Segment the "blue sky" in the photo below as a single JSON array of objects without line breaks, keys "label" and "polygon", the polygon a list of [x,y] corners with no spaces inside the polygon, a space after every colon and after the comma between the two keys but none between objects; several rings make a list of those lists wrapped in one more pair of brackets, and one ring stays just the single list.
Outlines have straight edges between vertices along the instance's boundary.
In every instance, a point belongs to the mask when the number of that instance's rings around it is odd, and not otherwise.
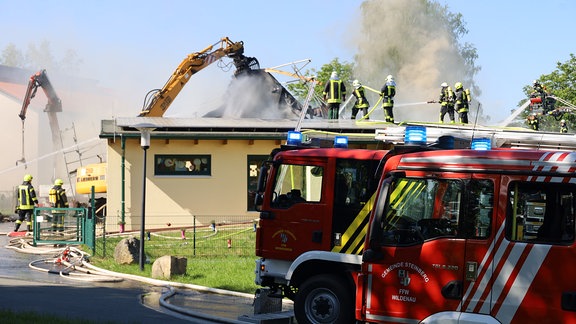
[{"label": "blue sky", "polygon": [[[313,61],[305,68],[318,68],[336,57],[343,61],[351,61],[356,51],[353,40],[359,27],[359,7],[362,1],[321,1],[317,0],[269,1],[260,0],[248,1],[174,1],[73,1],[69,0],[37,1],[0,0],[0,26],[4,32],[0,42],[0,49],[11,43],[22,49],[46,40],[51,44],[55,57],[62,57],[65,50],[74,49],[83,61],[80,72],[81,76],[99,80],[102,87],[115,89],[122,101],[111,114],[122,117],[138,115],[146,92],[152,89],[162,87],[173,71],[187,54],[201,50],[226,36],[235,41],[244,41],[246,55],[257,57],[262,67],[270,67],[308,58]],[[515,1],[479,1],[439,0],[453,12],[461,12],[469,32],[462,40],[474,44],[480,54],[477,62],[482,68],[476,79],[483,92],[479,98],[486,113],[496,122],[505,119],[523,97],[522,88],[541,75],[553,72],[557,62],[565,62],[571,53],[576,53],[576,45],[574,41],[576,2],[568,0],[553,0],[546,2],[529,0]],[[229,82],[231,71],[225,72],[213,65],[192,78],[165,116],[195,116],[195,109],[199,112],[216,107]]]}]

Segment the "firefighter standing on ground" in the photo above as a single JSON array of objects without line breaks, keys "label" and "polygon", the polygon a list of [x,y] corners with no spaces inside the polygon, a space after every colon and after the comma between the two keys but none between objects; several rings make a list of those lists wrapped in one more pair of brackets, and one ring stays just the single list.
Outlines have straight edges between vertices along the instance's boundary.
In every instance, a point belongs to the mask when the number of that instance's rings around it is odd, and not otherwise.
[{"label": "firefighter standing on ground", "polygon": [[23,221],[26,220],[27,228],[28,232],[32,231],[32,216],[34,208],[38,205],[38,200],[34,188],[31,183],[33,178],[30,174],[26,174],[23,179],[23,183],[18,187],[17,196],[18,200],[17,205],[18,220],[16,220],[14,230],[16,233],[19,229]]},{"label": "firefighter standing on ground", "polygon": [[352,109],[351,119],[356,119],[357,114],[359,110],[362,110],[365,119],[370,119],[367,115],[368,111],[369,103],[365,96],[365,90],[361,83],[357,80],[354,80],[353,83],[354,91],[353,89],[353,94],[356,99],[356,101]]},{"label": "firefighter standing on ground", "polygon": [[[66,189],[62,188],[63,182],[61,179],[56,179],[53,186],[49,192],[49,200],[51,207],[58,208],[68,208],[69,206],[66,194]],[[52,210],[52,230],[55,231],[60,231],[60,232],[64,230],[64,218],[66,211],[62,210]]]},{"label": "firefighter standing on ground", "polygon": [[394,80],[392,75],[387,75],[386,82],[382,88],[380,94],[383,98],[382,99],[382,105],[384,112],[386,122],[394,123],[394,117],[393,113],[394,101],[393,99],[395,95],[396,91],[396,84]]},{"label": "firefighter standing on ground", "polygon": [[346,95],[346,88],[343,82],[340,80],[336,71],[333,71],[331,75],[330,79],[327,83],[323,93],[323,99],[327,102],[328,106],[328,119],[338,119],[339,109],[342,102],[345,101]]},{"label": "firefighter standing on ground", "polygon": [[459,122],[464,124],[468,124],[468,120],[469,102],[468,98],[467,91],[465,91],[461,82],[457,82],[455,85],[455,110],[459,115]]},{"label": "firefighter standing on ground", "polygon": [[560,132],[563,133],[568,133],[568,128],[565,120],[563,118],[560,123]]},{"label": "firefighter standing on ground", "polygon": [[439,99],[439,103],[441,104],[440,119],[439,118],[440,123],[444,123],[444,117],[447,113],[450,119],[450,123],[455,123],[454,104],[454,93],[451,88],[446,82],[441,84],[441,91]]}]

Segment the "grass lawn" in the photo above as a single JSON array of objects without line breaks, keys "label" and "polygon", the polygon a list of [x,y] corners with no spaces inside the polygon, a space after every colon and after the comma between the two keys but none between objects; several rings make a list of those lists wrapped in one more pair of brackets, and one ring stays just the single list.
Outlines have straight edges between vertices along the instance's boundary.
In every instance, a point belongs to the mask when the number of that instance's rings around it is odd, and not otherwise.
[{"label": "grass lawn", "polygon": [[[90,263],[97,267],[116,272],[151,277],[152,263],[161,256],[168,255],[183,257],[187,257],[187,274],[173,277],[171,281],[253,294],[258,287],[254,282],[255,257],[255,233],[252,226],[245,227],[224,227],[215,232],[208,230],[196,232],[195,239],[191,233],[186,233],[186,239],[183,240],[180,230],[152,233],[149,240],[145,240],[145,253],[149,261],[141,272],[138,264],[122,265],[117,264],[113,257],[113,251],[118,242],[125,237],[112,236],[106,239],[106,254],[103,258],[97,247],[97,254],[90,258]],[[97,246],[103,246],[103,242],[98,242]],[[228,239],[232,247],[228,248]]]}]

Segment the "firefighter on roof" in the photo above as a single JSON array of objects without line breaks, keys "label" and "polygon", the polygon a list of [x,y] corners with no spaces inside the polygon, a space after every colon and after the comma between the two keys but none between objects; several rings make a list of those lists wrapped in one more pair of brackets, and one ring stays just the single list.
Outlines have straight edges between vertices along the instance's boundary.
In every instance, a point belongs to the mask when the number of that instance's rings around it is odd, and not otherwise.
[{"label": "firefighter on roof", "polygon": [[439,100],[441,107],[439,123],[444,123],[444,115],[448,114],[451,124],[455,123],[454,104],[454,93],[447,83],[443,82],[441,85],[441,90]]},{"label": "firefighter on roof", "polygon": [[[66,189],[62,188],[63,182],[61,179],[56,179],[53,186],[49,192],[49,200],[51,207],[60,208],[68,208],[69,205],[66,194]],[[64,217],[66,212],[62,210],[52,210],[52,230],[55,231],[60,231],[60,232],[64,230]]]},{"label": "firefighter on roof", "polygon": [[330,78],[329,82],[327,82],[323,94],[323,99],[327,102],[328,106],[328,119],[337,119],[340,117],[338,115],[340,106],[343,101],[345,101],[346,95],[346,88],[343,82],[340,80],[336,71],[333,71]]},{"label": "firefighter on roof", "polygon": [[542,100],[543,103],[547,93],[546,89],[539,81],[535,80],[533,82],[533,90],[531,93],[530,97],[540,97]]},{"label": "firefighter on roof", "polygon": [[468,120],[469,102],[467,94],[463,87],[463,85],[460,81],[455,84],[455,109],[457,113],[458,111],[459,117],[459,122],[464,124],[468,124]]},{"label": "firefighter on roof", "polygon": [[563,133],[568,133],[568,129],[566,121],[563,118],[560,122],[560,132]]},{"label": "firefighter on roof", "polygon": [[352,114],[351,119],[356,119],[357,114],[359,110],[362,110],[365,119],[370,119],[367,115],[368,111],[369,103],[365,96],[365,90],[359,80],[354,80],[353,83],[354,91],[353,89],[353,94],[356,99],[356,101],[352,109]]},{"label": "firefighter on roof", "polygon": [[26,220],[27,228],[28,232],[32,231],[32,216],[34,208],[38,205],[38,200],[34,188],[31,183],[33,177],[29,174],[24,175],[22,184],[18,188],[17,196],[18,200],[17,208],[18,218],[15,223],[15,227],[14,231],[17,232],[21,225],[24,220]]},{"label": "firefighter on roof", "polygon": [[538,131],[539,129],[539,121],[538,117],[534,112],[527,117],[527,122],[529,126],[532,130]]},{"label": "firefighter on roof", "polygon": [[396,91],[396,84],[392,75],[387,75],[386,82],[382,88],[380,94],[383,98],[382,99],[382,106],[384,110],[385,120],[388,122],[394,123],[394,117],[393,113],[394,101],[393,99],[395,95]]}]

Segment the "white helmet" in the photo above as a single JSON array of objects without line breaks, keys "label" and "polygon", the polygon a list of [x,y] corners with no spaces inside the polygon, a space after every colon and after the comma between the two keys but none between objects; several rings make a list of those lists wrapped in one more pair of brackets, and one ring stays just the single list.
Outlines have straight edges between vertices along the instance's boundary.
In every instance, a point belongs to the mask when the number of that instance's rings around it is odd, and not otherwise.
[{"label": "white helmet", "polygon": [[357,80],[354,80],[352,84],[354,88],[359,88],[361,86],[361,82],[360,84],[359,80],[355,79]]},{"label": "white helmet", "polygon": [[448,87],[448,84],[445,82],[444,81],[441,85],[441,87],[444,87],[442,88],[447,87]]},{"label": "white helmet", "polygon": [[331,74],[331,75],[330,79],[335,80],[336,80],[338,79],[338,75],[336,71],[333,71]]},{"label": "white helmet", "polygon": [[388,81],[393,81],[393,76],[392,75],[388,75],[386,79]]},{"label": "white helmet", "polygon": [[565,123],[565,120],[563,119],[562,118],[561,123]]}]

